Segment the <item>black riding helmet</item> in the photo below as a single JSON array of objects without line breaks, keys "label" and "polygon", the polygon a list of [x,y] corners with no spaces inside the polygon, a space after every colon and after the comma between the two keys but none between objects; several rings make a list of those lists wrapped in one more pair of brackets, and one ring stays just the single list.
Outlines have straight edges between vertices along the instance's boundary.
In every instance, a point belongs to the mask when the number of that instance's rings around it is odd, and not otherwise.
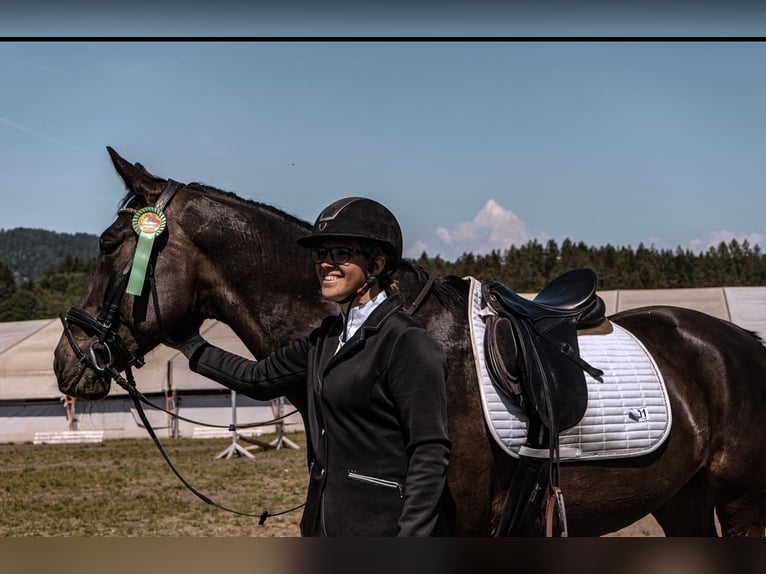
[{"label": "black riding helmet", "polygon": [[393,266],[401,259],[403,247],[402,233],[397,219],[386,207],[371,199],[360,197],[350,197],[335,201],[321,212],[315,222],[311,233],[298,239],[298,244],[304,247],[315,247],[324,239],[341,238],[351,238],[378,243],[389,259],[389,264]]}]

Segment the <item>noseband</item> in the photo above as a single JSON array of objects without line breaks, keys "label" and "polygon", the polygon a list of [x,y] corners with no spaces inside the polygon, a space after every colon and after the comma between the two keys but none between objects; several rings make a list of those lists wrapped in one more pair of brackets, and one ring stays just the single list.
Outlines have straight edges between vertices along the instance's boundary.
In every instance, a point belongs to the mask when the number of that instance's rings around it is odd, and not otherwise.
[{"label": "noseband", "polygon": [[[95,317],[74,306],[70,307],[65,314],[60,317],[64,328],[64,333],[72,350],[80,362],[99,372],[105,373],[114,368],[115,359],[119,357],[126,365],[138,368],[142,367],[144,363],[143,356],[134,354],[127,346],[116,330],[120,320],[118,308],[125,291],[128,277],[128,273],[123,273],[115,283],[99,316]],[[97,338],[85,352],[78,345],[71,330],[72,324],[77,326],[85,332],[88,336]]]}]

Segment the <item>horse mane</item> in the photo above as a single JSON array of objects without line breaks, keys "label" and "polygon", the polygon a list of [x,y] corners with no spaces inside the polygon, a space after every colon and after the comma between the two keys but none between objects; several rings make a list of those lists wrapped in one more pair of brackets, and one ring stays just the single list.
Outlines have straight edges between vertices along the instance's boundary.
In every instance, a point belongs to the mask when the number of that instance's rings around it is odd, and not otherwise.
[{"label": "horse mane", "polygon": [[754,331],[745,329],[743,329],[760,343],[765,346],[766,346],[766,339],[764,339],[761,335]]},{"label": "horse mane", "polygon": [[[183,185],[187,188],[208,195],[216,195],[224,199],[229,203],[243,204],[257,209],[261,209],[295,224],[305,227],[310,227],[309,223],[273,205],[244,198],[233,192],[227,191],[199,182],[193,182]],[[118,205],[119,209],[127,207],[132,200],[136,195],[132,190],[128,189]],[[165,181],[158,178],[154,178],[158,181]]]},{"label": "horse mane", "polygon": [[[455,304],[465,304],[468,294],[468,283],[463,279],[456,276],[451,275],[440,278],[435,278],[432,288],[433,292],[443,305],[450,308]],[[414,275],[415,281],[419,284],[424,284],[431,276],[428,271],[418,265],[411,260],[403,259],[396,270]]]},{"label": "horse mane", "polygon": [[216,195],[239,204],[247,205],[258,209],[262,209],[288,221],[304,227],[310,227],[310,223],[291,214],[275,206],[266,203],[248,199],[242,197],[233,192],[225,191],[215,187],[199,182],[186,183],[186,187],[207,194]]},{"label": "horse mane", "polygon": [[[311,224],[275,206],[266,203],[244,198],[233,192],[227,191],[199,182],[192,182],[184,185],[189,189],[203,194],[217,196],[222,199],[228,204],[234,204],[238,207],[245,206],[268,212],[277,217],[302,227],[309,228]],[[468,283],[460,277],[450,275],[436,279],[433,284],[433,292],[443,305],[451,307],[456,304],[464,304],[468,294]],[[412,260],[402,259],[396,271],[402,271],[406,274],[413,275],[416,282],[422,285],[431,277],[428,271],[418,265]],[[120,202],[119,208],[127,207],[135,195],[129,188],[125,195]],[[158,181],[165,181],[158,178],[154,178]]]}]

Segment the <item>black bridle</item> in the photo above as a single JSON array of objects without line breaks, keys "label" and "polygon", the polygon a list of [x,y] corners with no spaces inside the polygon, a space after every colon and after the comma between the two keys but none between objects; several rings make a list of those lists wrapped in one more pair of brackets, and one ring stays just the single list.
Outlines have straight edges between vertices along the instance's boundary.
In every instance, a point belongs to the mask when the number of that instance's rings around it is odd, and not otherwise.
[{"label": "black bridle", "polygon": [[[66,338],[79,361],[102,373],[111,374],[117,357],[126,365],[126,370],[132,367],[141,368],[144,363],[143,355],[135,355],[126,345],[116,330],[120,322],[119,307],[126,291],[132,262],[129,262],[123,272],[113,284],[97,317],[91,315],[74,306],[70,307],[61,318]],[[161,211],[168,205],[182,184],[171,179],[153,207]],[[76,325],[89,336],[98,338],[91,345],[86,355],[77,344],[71,331],[70,324]],[[159,306],[157,306],[156,287],[153,280],[153,273],[150,272],[150,281],[157,315],[159,321]]]},{"label": "black bridle", "polygon": [[[270,517],[288,513],[303,507],[306,503],[281,512],[246,513],[228,508],[216,502],[192,486],[174,466],[145,414],[142,403],[164,412],[177,419],[203,426],[227,429],[234,432],[238,429],[269,425],[282,421],[297,411],[266,421],[236,425],[213,425],[186,418],[153,404],[138,390],[132,368],[141,368],[144,364],[143,354],[137,354],[130,350],[117,331],[120,321],[119,307],[126,292],[132,264],[131,260],[109,290],[100,314],[96,317],[74,306],[70,307],[65,314],[60,317],[67,340],[73,352],[80,362],[114,381],[127,392],[133,401],[140,419],[164,459],[172,471],[189,490],[204,502],[225,511],[244,516],[258,517],[261,525]],[[173,343],[167,334],[162,321],[154,274],[154,260],[150,257],[148,279],[158,323],[165,341]],[[183,184],[169,179],[168,184],[153,207],[162,211]],[[86,352],[79,347],[71,330],[71,325],[76,325],[90,337],[95,338]],[[120,373],[116,365],[124,365],[125,377]]]}]

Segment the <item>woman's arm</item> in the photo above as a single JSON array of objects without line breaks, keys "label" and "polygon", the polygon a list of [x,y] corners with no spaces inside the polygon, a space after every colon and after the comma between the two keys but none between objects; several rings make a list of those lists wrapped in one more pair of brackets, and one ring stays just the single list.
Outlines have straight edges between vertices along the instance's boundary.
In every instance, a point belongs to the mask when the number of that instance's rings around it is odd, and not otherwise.
[{"label": "woman's arm", "polygon": [[207,343],[204,339],[184,345],[184,353],[188,353],[190,369],[231,389],[257,400],[269,400],[296,390],[296,386],[305,384],[307,364],[308,338],[303,338],[273,353],[261,361],[250,360]]},{"label": "woman's arm", "polygon": [[451,443],[448,437],[446,388],[447,362],[444,351],[426,330],[412,327],[403,332],[395,343],[389,366],[389,385],[398,408],[407,448],[408,462],[404,506],[399,522],[400,536],[429,536],[433,531],[438,520],[439,503],[446,485],[447,472]]}]

